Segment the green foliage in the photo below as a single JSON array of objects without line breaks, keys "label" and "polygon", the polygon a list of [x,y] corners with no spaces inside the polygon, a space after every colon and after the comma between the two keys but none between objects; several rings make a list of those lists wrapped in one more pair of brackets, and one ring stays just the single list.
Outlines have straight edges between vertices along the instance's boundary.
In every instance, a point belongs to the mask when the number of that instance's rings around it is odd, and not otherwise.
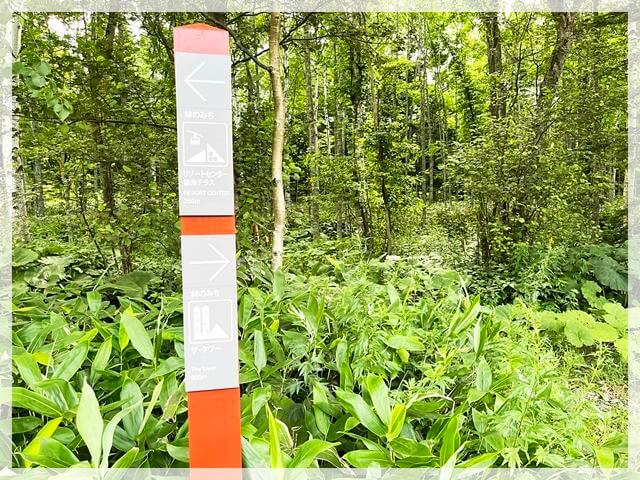
[{"label": "green foliage", "polygon": [[[571,391],[571,382],[559,368],[562,356],[543,345],[546,334],[566,338],[567,348],[589,349],[592,342],[616,346],[626,333],[626,309],[596,294],[591,314],[579,311],[531,313],[525,306],[488,307],[465,293],[461,277],[449,271],[425,271],[409,265],[328,258],[315,275],[281,271],[272,276],[258,260],[242,265],[239,312],[242,397],[243,458],[246,466],[312,467],[317,466],[385,466],[408,467],[467,466],[582,466],[604,461],[606,438],[593,435],[588,426],[600,420],[598,408]],[[40,262],[34,255],[19,250],[14,284],[14,389],[16,460],[22,466],[70,465],[134,466],[184,466],[188,460],[185,395],[183,381],[181,299],[162,296],[150,291],[143,297],[125,297],[110,279],[83,271],[75,260],[47,259],[47,265],[66,264],[47,284],[25,284]],[[625,451],[617,447],[613,456],[616,466],[625,461]],[[529,330],[529,317],[543,333]],[[585,284],[585,291],[598,293],[592,284]]]}]

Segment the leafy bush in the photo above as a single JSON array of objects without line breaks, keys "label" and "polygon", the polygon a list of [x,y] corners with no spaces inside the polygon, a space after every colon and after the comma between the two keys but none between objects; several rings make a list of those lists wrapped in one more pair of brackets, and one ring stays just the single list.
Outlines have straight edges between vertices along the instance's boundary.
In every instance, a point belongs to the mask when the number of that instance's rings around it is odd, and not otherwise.
[{"label": "leafy bush", "polygon": [[[272,276],[264,262],[247,255],[240,264],[239,309],[243,454],[245,467],[380,466],[410,467],[465,466],[578,466],[627,461],[624,435],[597,435],[592,427],[602,421],[602,411],[577,392],[562,367],[561,352],[547,346],[548,336],[530,328],[531,309],[519,304],[490,307],[468,293],[468,278],[454,272],[421,267],[417,262],[365,260],[355,250],[342,261],[318,249],[293,258],[292,268],[312,273],[278,272]],[[186,408],[184,387],[181,298],[163,292],[156,276],[142,271],[112,280],[78,260],[63,256],[43,256],[28,249],[16,249],[14,261],[14,426],[15,464],[26,466],[108,465],[122,467],[182,467],[188,462]],[[611,309],[610,302],[601,304],[603,313]]]}]

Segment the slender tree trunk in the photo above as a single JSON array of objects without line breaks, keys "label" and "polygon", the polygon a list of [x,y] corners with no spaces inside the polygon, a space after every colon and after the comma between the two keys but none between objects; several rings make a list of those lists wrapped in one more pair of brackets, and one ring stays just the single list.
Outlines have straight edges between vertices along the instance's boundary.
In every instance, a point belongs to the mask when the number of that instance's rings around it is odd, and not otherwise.
[{"label": "slender tree trunk", "polygon": [[486,32],[486,37],[488,64],[488,68],[490,77],[490,111],[492,116],[497,119],[503,118],[506,113],[506,107],[504,91],[504,84],[502,78],[503,69],[502,62],[502,45],[498,14],[494,12],[483,15],[483,21]]},{"label": "slender tree trunk", "polygon": [[[25,163],[23,158],[19,155],[14,155],[13,170],[13,213],[14,223],[13,227],[16,238],[28,243],[31,238],[28,225],[28,213],[25,183]],[[19,60],[21,47],[22,25],[19,20],[14,23],[12,42],[12,50],[15,62]],[[18,117],[13,117],[13,145],[14,151],[19,152]],[[17,99],[14,92],[13,105],[14,110],[18,110],[18,104]],[[17,84],[17,76],[13,78]]]},{"label": "slender tree trunk", "polygon": [[[354,115],[354,121],[353,142],[354,170],[357,189],[357,195],[356,200],[362,223],[362,233],[364,238],[366,250],[370,250],[372,239],[372,232],[368,207],[368,189],[366,175],[366,165],[363,157],[364,155],[359,141],[361,134],[363,118],[362,91],[362,79],[364,66],[362,63],[362,55],[360,41],[356,38],[350,46],[350,96],[353,107]],[[361,12],[350,14],[354,25],[358,27],[358,33],[365,24],[365,14]]]},{"label": "slender tree trunk", "polygon": [[34,184],[35,196],[35,206],[34,210],[35,212],[35,216],[39,218],[44,216],[45,212],[45,203],[43,190],[42,175],[41,166],[40,162],[38,158],[34,158],[33,165]]},{"label": "slender tree trunk", "polygon": [[[311,195],[310,202],[313,238],[317,240],[320,235],[319,197],[320,193],[319,178],[317,165],[319,152],[318,145],[317,106],[317,81],[315,92],[314,91],[312,65],[311,50],[309,44],[310,40],[305,42],[304,55],[304,66],[307,101],[306,109],[308,128],[308,154],[310,158],[311,188]],[[311,37],[312,33],[308,23],[305,28],[307,37]]]},{"label": "slender tree trunk", "polygon": [[286,210],[283,180],[283,157],[286,115],[286,107],[283,89],[282,68],[280,57],[280,48],[281,12],[272,12],[270,19],[269,45],[270,53],[270,75],[274,106],[274,123],[272,149],[273,212],[274,222],[272,241],[272,271],[278,270],[282,266],[284,250],[284,234],[286,219]]}]

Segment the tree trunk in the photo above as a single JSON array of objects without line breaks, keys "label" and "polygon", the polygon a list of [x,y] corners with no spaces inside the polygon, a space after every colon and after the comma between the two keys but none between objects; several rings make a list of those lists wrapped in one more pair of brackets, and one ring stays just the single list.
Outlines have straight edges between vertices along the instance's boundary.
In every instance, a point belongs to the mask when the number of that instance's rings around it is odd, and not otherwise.
[{"label": "tree trunk", "polygon": [[[310,160],[311,186],[311,195],[310,202],[313,238],[317,240],[320,235],[320,226],[319,203],[318,203],[320,192],[318,170],[317,166],[319,149],[318,151],[317,100],[317,81],[315,92],[313,86],[313,78],[311,52],[309,41],[305,42],[304,55],[304,66],[307,101],[306,109],[308,129],[308,153]],[[307,37],[311,37],[312,33],[308,23],[305,29]]]},{"label": "tree trunk", "polygon": [[502,79],[503,68],[502,63],[502,46],[499,22],[497,13],[492,12],[483,15],[483,21],[486,32],[486,37],[488,64],[488,68],[490,77],[490,111],[492,116],[497,119],[503,118],[506,113],[506,105],[504,91],[504,83]]},{"label": "tree trunk", "polygon": [[43,189],[42,176],[41,165],[38,159],[34,157],[33,166],[34,183],[35,197],[34,206],[35,216],[39,218],[44,216],[45,210],[45,203]]},{"label": "tree trunk", "polygon": [[[359,146],[363,119],[362,106],[362,79],[364,67],[362,63],[362,55],[360,42],[357,36],[350,45],[350,98],[353,106],[354,116],[354,128],[353,137],[354,149],[353,153],[354,159],[354,171],[357,188],[357,193],[356,200],[362,223],[362,232],[364,239],[366,249],[370,251],[372,238],[372,233],[368,207],[368,189],[366,177],[366,166],[362,150]],[[365,20],[364,13],[358,12],[350,15],[354,25],[358,28],[358,33],[360,33],[360,29],[364,24]]]},{"label": "tree trunk", "polygon": [[269,40],[270,62],[270,76],[274,107],[274,122],[272,150],[273,211],[274,221],[272,240],[272,258],[271,263],[273,272],[282,267],[284,248],[284,234],[286,218],[286,210],[283,179],[283,158],[286,112],[280,56],[280,44],[281,16],[280,12],[271,12]]},{"label": "tree trunk", "polygon": [[556,39],[554,49],[551,56],[548,67],[540,86],[537,99],[538,107],[542,108],[546,106],[548,96],[555,91],[561,77],[565,62],[571,50],[577,13],[573,12],[557,12],[552,14],[556,25]]},{"label": "tree trunk", "polygon": [[[14,224],[13,226],[16,238],[26,242],[30,241],[30,234],[28,224],[28,213],[25,184],[25,163],[23,158],[19,155],[15,155],[13,165],[13,210]],[[20,21],[15,21],[14,26],[12,40],[12,50],[15,62],[19,60],[21,45],[22,26]],[[19,151],[18,120],[18,116],[12,117],[13,129],[13,147],[16,152]],[[16,111],[18,107],[17,99],[15,95],[18,89],[14,89],[13,103],[13,107]],[[13,80],[17,82],[18,77],[16,75]]]}]

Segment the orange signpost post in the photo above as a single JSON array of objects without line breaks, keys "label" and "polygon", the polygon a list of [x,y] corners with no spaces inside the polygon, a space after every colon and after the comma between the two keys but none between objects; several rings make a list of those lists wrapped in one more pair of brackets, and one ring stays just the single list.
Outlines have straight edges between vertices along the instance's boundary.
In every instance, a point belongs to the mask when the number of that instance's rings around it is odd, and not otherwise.
[{"label": "orange signpost post", "polygon": [[201,23],[174,28],[175,73],[176,77],[180,215],[182,246],[186,384],[188,399],[190,468],[241,468],[240,403],[235,272],[235,232],[231,115],[231,66],[228,32]]}]

